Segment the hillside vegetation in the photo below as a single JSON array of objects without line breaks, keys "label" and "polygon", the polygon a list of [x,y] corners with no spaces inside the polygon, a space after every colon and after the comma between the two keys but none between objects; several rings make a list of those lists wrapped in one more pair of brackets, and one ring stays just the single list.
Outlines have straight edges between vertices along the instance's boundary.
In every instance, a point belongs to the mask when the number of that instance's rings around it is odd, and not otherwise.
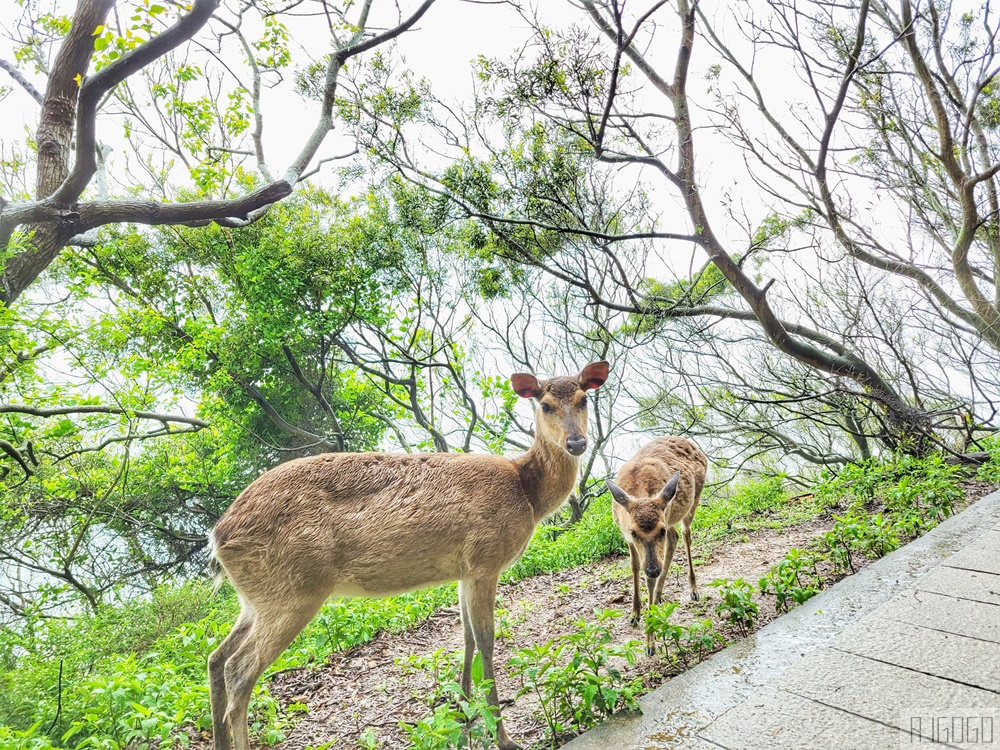
[{"label": "hillside vegetation", "polygon": [[[603,624],[620,615],[611,604],[580,623],[576,634],[546,643],[519,643],[514,665],[550,703],[546,716],[549,740],[558,741],[623,707],[634,706],[634,698],[652,684],[754,629],[764,607],[785,612],[835,581],[928,530],[963,506],[967,499],[962,483],[980,492],[1000,481],[1000,452],[976,472],[945,463],[939,456],[856,465],[820,482],[811,496],[789,498],[778,479],[749,482],[708,500],[695,520],[695,545],[700,557],[764,528],[788,528],[819,515],[831,519],[830,529],[805,549],[792,549],[775,559],[771,572],[759,581],[716,581],[711,595],[715,616],[682,628],[671,620],[672,602],[655,609],[648,622],[662,645],[660,675],[654,679],[623,678],[612,665],[621,658],[632,661],[639,652],[639,641],[613,642]],[[72,618],[30,618],[0,635],[0,746],[14,750],[106,748],[175,748],[203,742],[210,723],[205,667],[208,654],[226,633],[239,609],[227,585],[215,593],[207,580],[195,579],[180,585],[159,587],[149,599]],[[380,633],[406,631],[457,600],[454,584],[383,600],[331,600],[268,673],[321,666],[329,656],[367,642]],[[523,557],[504,575],[508,582],[583,565],[604,557],[624,555],[624,546],[604,495],[592,504],[580,522],[568,528],[543,524]],[[422,667],[439,670],[437,703],[408,735],[415,748],[469,747],[471,727],[481,726],[485,707],[458,700],[454,690],[456,660]],[[252,729],[260,743],[279,743],[307,706],[277,704],[265,684],[257,690],[252,706]],[[586,670],[591,670],[599,692],[587,689]],[[468,726],[460,721],[464,710],[480,720]],[[580,694],[558,695],[576,688]]]}]

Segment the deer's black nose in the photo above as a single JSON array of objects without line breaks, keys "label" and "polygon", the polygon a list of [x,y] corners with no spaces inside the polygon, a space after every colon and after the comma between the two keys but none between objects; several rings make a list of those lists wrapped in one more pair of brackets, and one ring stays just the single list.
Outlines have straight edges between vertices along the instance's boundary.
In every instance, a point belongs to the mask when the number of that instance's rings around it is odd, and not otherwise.
[{"label": "deer's black nose", "polygon": [[584,452],[586,448],[587,442],[585,437],[572,437],[567,439],[566,444],[566,449],[571,455],[578,456]]},{"label": "deer's black nose", "polygon": [[656,578],[661,574],[661,569],[659,565],[654,563],[647,566],[645,570],[646,574],[648,578]]}]

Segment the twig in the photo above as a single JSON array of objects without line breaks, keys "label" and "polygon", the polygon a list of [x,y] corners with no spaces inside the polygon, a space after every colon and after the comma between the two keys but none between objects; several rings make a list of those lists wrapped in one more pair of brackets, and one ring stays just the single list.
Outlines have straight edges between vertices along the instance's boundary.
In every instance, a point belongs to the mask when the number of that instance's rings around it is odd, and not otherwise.
[{"label": "twig", "polygon": [[63,674],[64,660],[60,659],[59,670],[57,693],[58,695],[57,702],[57,711],[55,716],[45,733],[47,735],[51,733],[59,719],[61,715],[62,705],[62,688]]}]

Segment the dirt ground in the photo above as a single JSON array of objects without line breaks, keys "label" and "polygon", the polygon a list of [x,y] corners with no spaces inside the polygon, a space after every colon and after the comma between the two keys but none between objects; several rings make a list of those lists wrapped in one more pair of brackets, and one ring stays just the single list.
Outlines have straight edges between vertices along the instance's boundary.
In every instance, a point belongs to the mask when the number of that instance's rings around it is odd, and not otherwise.
[{"label": "dirt ground", "polygon": [[[464,647],[457,608],[441,610],[416,629],[396,634],[383,634],[370,642],[335,656],[320,670],[298,670],[276,676],[269,691],[284,704],[301,703],[309,707],[280,749],[299,750],[333,741],[338,749],[353,747],[361,733],[370,726],[385,748],[406,748],[408,744],[398,722],[413,722],[430,713],[424,697],[433,687],[432,674],[396,664],[413,654],[429,655],[440,649],[456,653]],[[594,611],[610,608],[626,613],[614,623],[613,635],[616,643],[642,639],[641,629],[629,626],[631,582],[627,558],[612,558],[588,566],[502,585],[498,595],[497,640],[495,658],[498,685],[508,732],[524,747],[543,741],[545,725],[537,716],[539,706],[530,695],[513,700],[519,687],[505,666],[516,648],[543,642],[574,630],[573,622],[582,618],[593,619]],[[681,545],[664,589],[664,599],[682,602],[673,619],[681,625],[711,616],[719,596],[708,583],[718,578],[742,578],[754,584],[793,547],[803,547],[830,527],[832,520],[814,520],[791,529],[758,531],[748,534],[747,541],[722,545],[701,557],[695,552],[701,601],[690,601],[686,578],[686,562]],[[642,654],[634,666],[624,670],[628,676],[645,675],[650,688],[666,679],[660,673],[664,666],[659,659]],[[761,601],[760,626],[774,618],[773,599]],[[737,636],[718,623],[717,628],[731,641]]]}]

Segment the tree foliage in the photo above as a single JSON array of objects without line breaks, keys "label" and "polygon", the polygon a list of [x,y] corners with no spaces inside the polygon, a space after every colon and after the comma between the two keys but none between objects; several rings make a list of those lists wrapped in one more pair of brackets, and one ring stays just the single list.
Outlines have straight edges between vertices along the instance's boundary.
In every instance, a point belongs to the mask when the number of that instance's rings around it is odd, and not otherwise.
[{"label": "tree foliage", "polygon": [[[703,442],[722,478],[742,469],[795,476],[888,452],[967,454],[996,426],[1000,274],[995,23],[985,8],[961,14],[946,3],[740,4],[738,23],[685,0],[628,8],[619,0],[586,0],[556,16],[508,4],[522,37],[510,54],[472,60],[473,98],[456,104],[389,43],[431,18],[431,1],[406,5],[247,2],[231,7],[204,0],[189,5],[81,0],[73,5],[24,2],[3,19],[16,47],[0,66],[12,79],[4,93],[37,107],[40,126],[20,139],[4,136],[0,158],[0,491],[0,604],[4,613],[53,612],[81,603],[94,609],[198,569],[210,525],[252,477],[280,461],[327,450],[522,450],[532,441],[531,419],[505,381],[511,371],[575,372],[582,362],[608,358],[617,377],[594,398],[591,448],[570,503],[570,520],[579,520],[603,477],[652,434],[687,434]],[[313,124],[280,150],[273,136],[289,89]],[[796,75],[768,76],[772,65]]]}]

